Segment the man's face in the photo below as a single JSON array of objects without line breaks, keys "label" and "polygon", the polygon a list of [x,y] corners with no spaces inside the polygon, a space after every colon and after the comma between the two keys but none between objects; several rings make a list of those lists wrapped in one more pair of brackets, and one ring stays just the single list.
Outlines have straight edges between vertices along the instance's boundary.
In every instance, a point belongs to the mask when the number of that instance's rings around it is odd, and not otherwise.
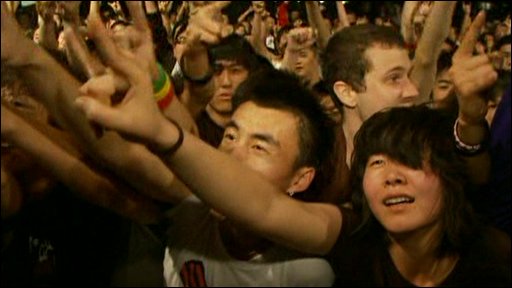
[{"label": "man's face", "polygon": [[448,69],[438,73],[432,93],[433,97],[433,100],[436,105],[441,104],[443,100],[445,100],[453,90],[453,83],[450,77],[449,76]]},{"label": "man's face", "polygon": [[237,108],[225,130],[224,137],[219,147],[220,150],[229,154],[260,174],[265,178],[285,191],[289,188],[295,171],[294,164],[299,154],[299,147],[298,118],[289,112],[275,109],[262,107],[257,105],[252,102],[245,102]]},{"label": "man's face", "polygon": [[364,78],[365,88],[362,92],[358,93],[357,107],[360,118],[364,121],[377,112],[385,108],[401,106],[412,106],[415,99],[419,94],[417,89],[410,79],[408,74],[411,68],[411,63],[406,49],[394,47],[389,48],[380,46],[374,46],[367,49],[364,56],[369,60],[370,65],[369,69]]},{"label": "man's face", "polygon": [[241,82],[242,82],[249,76],[249,71],[243,66],[234,61],[226,60],[217,60],[215,63],[215,73],[213,77],[215,85],[215,92],[208,105],[216,112],[220,114],[228,114],[232,113],[232,105],[231,101],[234,92]]}]

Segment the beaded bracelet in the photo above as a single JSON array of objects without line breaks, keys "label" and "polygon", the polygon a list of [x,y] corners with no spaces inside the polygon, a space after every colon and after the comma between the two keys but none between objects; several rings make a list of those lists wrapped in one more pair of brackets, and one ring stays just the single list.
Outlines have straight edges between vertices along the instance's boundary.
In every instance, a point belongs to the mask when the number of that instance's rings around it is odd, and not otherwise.
[{"label": "beaded bracelet", "polygon": [[483,142],[475,145],[469,145],[465,143],[459,138],[458,133],[458,120],[457,118],[454,125],[454,129],[453,134],[454,132],[455,145],[457,152],[464,156],[475,156],[481,154],[486,151],[487,148],[489,144],[490,133],[488,125],[484,125],[486,126],[486,134],[484,139]]}]

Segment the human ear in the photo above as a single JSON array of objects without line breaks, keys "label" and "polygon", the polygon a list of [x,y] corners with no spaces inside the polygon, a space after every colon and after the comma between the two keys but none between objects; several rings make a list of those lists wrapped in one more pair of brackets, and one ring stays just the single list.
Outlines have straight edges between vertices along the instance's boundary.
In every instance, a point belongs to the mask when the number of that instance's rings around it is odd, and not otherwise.
[{"label": "human ear", "polygon": [[353,108],[357,106],[357,92],[348,84],[342,81],[336,81],[333,86],[334,93],[335,93],[337,97],[343,105],[349,107],[349,108]]}]

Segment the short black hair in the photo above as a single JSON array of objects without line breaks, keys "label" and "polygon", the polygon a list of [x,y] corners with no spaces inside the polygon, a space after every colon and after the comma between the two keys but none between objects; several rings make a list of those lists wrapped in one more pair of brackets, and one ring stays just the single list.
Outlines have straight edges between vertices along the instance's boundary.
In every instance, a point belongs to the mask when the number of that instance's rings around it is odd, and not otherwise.
[{"label": "short black hair", "polygon": [[271,65],[267,59],[257,53],[249,42],[243,37],[236,34],[232,34],[222,39],[218,43],[209,47],[209,52],[213,61],[222,60],[226,60],[235,61],[236,63],[241,65],[249,71],[249,73],[264,68],[269,68]]},{"label": "short black hair", "polygon": [[259,106],[287,111],[297,116],[299,120],[298,132],[299,136],[299,155],[295,163],[295,168],[310,166],[316,168],[316,176],[306,193],[299,193],[296,198],[309,201],[314,201],[318,199],[319,195],[324,189],[327,183],[332,180],[333,169],[329,160],[333,154],[335,142],[334,129],[334,124],[325,112],[312,91],[303,85],[299,77],[288,72],[277,70],[273,69],[263,69],[250,75],[235,91],[232,101],[234,111],[243,103],[251,101]]},{"label": "short black hair", "polygon": [[502,49],[501,48],[502,46],[507,44],[511,44],[511,34],[504,36],[499,39],[496,43],[495,46],[496,50]]}]

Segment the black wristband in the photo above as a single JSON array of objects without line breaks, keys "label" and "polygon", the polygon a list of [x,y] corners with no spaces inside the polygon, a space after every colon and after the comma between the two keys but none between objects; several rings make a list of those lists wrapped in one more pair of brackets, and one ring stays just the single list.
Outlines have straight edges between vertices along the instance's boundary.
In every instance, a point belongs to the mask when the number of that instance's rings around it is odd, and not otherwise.
[{"label": "black wristband", "polygon": [[[179,63],[183,77],[186,80],[199,85],[204,85],[208,83],[212,78],[214,74],[211,63],[211,60],[209,62],[209,69],[208,73],[204,76],[200,78],[193,78],[188,75],[185,70],[184,65],[184,57],[182,57]],[[208,57],[210,60],[211,58],[209,54]]]},{"label": "black wristband", "polygon": [[184,138],[184,133],[182,129],[178,124],[178,123],[171,119],[167,119],[178,129],[179,136],[177,142],[172,146],[163,150],[155,149],[150,148],[151,151],[161,157],[169,157],[171,156],[182,146]]}]

